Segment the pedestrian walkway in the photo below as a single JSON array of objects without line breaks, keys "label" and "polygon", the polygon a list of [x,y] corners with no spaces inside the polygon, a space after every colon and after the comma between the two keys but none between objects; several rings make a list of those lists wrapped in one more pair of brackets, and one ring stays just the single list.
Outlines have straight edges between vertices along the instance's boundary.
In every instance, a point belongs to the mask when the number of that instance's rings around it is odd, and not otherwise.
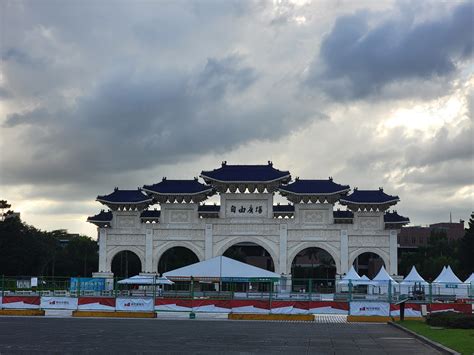
[{"label": "pedestrian walkway", "polygon": [[315,322],[318,323],[327,323],[325,324],[332,323],[347,323],[347,316],[345,315],[322,314],[321,314],[316,314],[315,317]]},{"label": "pedestrian walkway", "polygon": [[99,319],[38,317],[34,318],[16,317],[0,318],[0,353],[51,353],[52,349],[58,353],[129,353],[227,353],[260,353],[353,354],[440,354],[437,350],[400,330],[385,324],[324,324],[311,322],[292,322],[214,321],[210,320],[192,321],[149,319]]}]

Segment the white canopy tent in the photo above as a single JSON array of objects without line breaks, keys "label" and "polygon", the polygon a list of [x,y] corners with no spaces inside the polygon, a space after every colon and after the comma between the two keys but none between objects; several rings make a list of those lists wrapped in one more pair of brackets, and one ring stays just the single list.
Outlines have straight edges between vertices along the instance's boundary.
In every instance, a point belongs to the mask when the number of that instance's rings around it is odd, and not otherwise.
[{"label": "white canopy tent", "polygon": [[467,285],[468,291],[468,295],[471,295],[469,296],[474,297],[474,273],[472,273],[465,281],[464,283]]},{"label": "white canopy tent", "polygon": [[432,284],[432,291],[434,295],[452,295],[458,298],[468,297],[468,285],[464,283],[455,275],[450,266],[448,266],[443,268],[443,270],[440,274],[435,280]]},{"label": "white canopy tent", "polygon": [[135,276],[125,279],[118,281],[118,284],[137,285],[170,285],[175,283],[165,277],[159,277],[155,275],[135,275]]},{"label": "white canopy tent", "polygon": [[444,267],[443,271],[440,274],[435,280],[434,282],[437,283],[462,283],[462,281],[455,275],[450,266],[446,266],[448,267]]},{"label": "white canopy tent", "polygon": [[474,272],[465,280],[464,284],[465,283],[469,284],[474,283]]},{"label": "white canopy tent", "polygon": [[441,272],[433,282],[438,282],[439,279],[442,278],[442,277],[446,271],[447,267],[445,266],[444,266]]},{"label": "white canopy tent", "polygon": [[398,287],[398,283],[389,275],[384,266],[382,266],[379,272],[372,280],[373,284],[378,287],[379,293],[382,294],[388,293],[389,287],[390,284],[393,292],[391,293],[395,292]]},{"label": "white canopy tent", "polygon": [[164,273],[163,276],[173,280],[192,279],[198,280],[200,279],[207,280],[212,279],[227,282],[247,282],[263,280],[271,280],[276,281],[280,280],[281,275],[241,262],[232,259],[224,256],[219,256],[211,259],[207,260],[183,267]]},{"label": "white canopy tent", "polygon": [[342,277],[337,283],[339,287],[340,285],[340,291],[345,292],[349,291],[349,284],[350,282],[353,286],[366,285],[373,285],[373,283],[368,277],[364,275],[361,277],[356,271],[353,265],[351,268],[344,277]]},{"label": "white canopy tent", "polygon": [[425,293],[429,292],[429,283],[425,281],[417,271],[415,266],[413,266],[410,272],[400,284],[400,293],[403,294],[409,294],[413,291],[416,286],[421,286],[421,287]]},{"label": "white canopy tent", "polygon": [[352,282],[361,280],[361,278],[352,265],[350,269],[344,277],[343,276],[339,282],[341,284],[348,284],[350,280]]}]

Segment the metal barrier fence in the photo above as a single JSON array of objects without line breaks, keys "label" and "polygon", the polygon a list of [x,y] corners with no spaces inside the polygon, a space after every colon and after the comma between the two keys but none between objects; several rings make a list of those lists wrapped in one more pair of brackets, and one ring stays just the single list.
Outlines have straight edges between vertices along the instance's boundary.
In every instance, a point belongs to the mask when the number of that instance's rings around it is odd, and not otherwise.
[{"label": "metal barrier fence", "polygon": [[209,299],[232,300],[236,299],[261,300],[336,301],[349,301],[366,300],[395,302],[401,299],[409,299],[414,302],[426,302],[451,301],[462,300],[470,303],[474,302],[474,284],[419,284],[407,285],[389,282],[376,284],[369,282],[365,284],[331,279],[283,279],[278,282],[271,281],[265,282],[229,282],[189,280],[185,281],[177,281],[172,285],[119,285],[119,278],[109,279],[51,277],[12,277],[2,276],[0,283],[0,295],[74,297],[86,296],[103,297],[144,297],[194,299]]}]

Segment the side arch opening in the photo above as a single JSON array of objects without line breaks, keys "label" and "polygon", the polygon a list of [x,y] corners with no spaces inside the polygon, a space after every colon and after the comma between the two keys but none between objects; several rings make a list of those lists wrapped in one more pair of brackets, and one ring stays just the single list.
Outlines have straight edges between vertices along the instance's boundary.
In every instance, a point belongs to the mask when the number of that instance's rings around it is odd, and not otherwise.
[{"label": "side arch opening", "polygon": [[114,255],[112,259],[111,266],[111,270],[114,274],[115,277],[123,278],[127,278],[132,276],[137,275],[142,271],[142,264],[138,255],[132,251],[127,250],[123,250]]}]

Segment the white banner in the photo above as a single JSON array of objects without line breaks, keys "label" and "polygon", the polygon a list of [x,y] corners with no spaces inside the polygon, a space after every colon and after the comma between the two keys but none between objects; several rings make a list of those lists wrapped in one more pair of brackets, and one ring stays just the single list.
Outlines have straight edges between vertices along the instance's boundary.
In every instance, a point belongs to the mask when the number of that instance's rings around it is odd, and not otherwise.
[{"label": "white banner", "polygon": [[[407,307],[408,308],[405,308],[404,316],[407,317],[422,317],[421,311],[415,310],[411,308]],[[400,310],[392,310],[391,312],[391,316],[400,316]]]},{"label": "white banner", "polygon": [[153,311],[154,309],[153,298],[116,298],[116,311]]},{"label": "white banner", "polygon": [[390,312],[390,304],[386,302],[350,302],[350,315],[359,316],[389,316]]},{"label": "white banner", "polygon": [[2,308],[5,309],[39,309],[39,305],[30,304],[22,302],[10,302],[12,303],[7,303],[3,304],[2,302]]},{"label": "white banner", "polygon": [[41,297],[41,299],[40,308],[45,309],[59,309],[76,310],[78,305],[78,301],[77,298],[69,297]]}]

